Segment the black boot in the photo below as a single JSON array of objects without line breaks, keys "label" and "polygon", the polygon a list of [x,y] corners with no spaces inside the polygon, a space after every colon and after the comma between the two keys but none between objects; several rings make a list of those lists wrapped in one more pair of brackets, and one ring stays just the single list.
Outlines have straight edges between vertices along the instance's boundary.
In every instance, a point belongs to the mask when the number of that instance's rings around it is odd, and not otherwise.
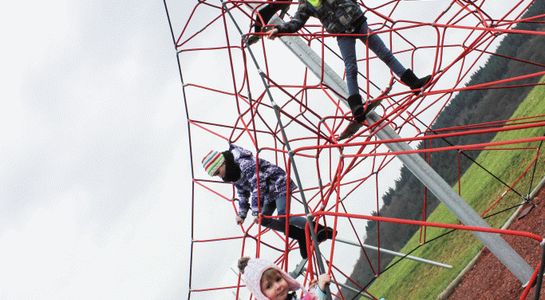
[{"label": "black boot", "polygon": [[379,101],[372,102],[368,103],[366,109],[363,104],[361,96],[357,94],[349,96],[347,100],[353,115],[356,121],[351,122],[339,136],[338,140],[342,140],[350,137],[356,133],[362,126],[362,124],[365,120],[366,115],[376,107],[379,103]]},{"label": "black boot", "polygon": [[305,230],[293,225],[289,225],[289,232],[288,236],[293,239],[297,240],[299,247],[300,254],[303,259],[307,259],[308,257],[306,243],[306,239]]},{"label": "black boot", "polygon": [[318,224],[317,239],[318,243],[321,243],[328,239],[332,239],[337,233],[337,231],[332,229],[333,228],[323,226],[323,225]]},{"label": "black boot", "polygon": [[[402,75],[400,79],[403,83],[407,84],[412,90],[419,89],[426,85],[431,79],[431,75],[426,76],[422,78],[420,78],[416,77],[416,76],[411,69],[407,69]],[[419,93],[419,91],[414,93]]]},{"label": "black boot", "polygon": [[[256,16],[256,22],[254,28],[255,32],[260,32],[265,24],[269,23],[270,19],[278,12],[280,12],[279,16],[282,18],[288,10],[290,5],[287,3],[282,4],[274,3],[270,3],[261,8],[258,12],[259,16]],[[261,19],[262,19],[264,23],[261,23]]]},{"label": "black boot", "polygon": [[347,101],[354,117],[357,122],[361,122],[365,121],[364,109],[362,101],[361,95],[357,94],[355,94],[348,97]]}]

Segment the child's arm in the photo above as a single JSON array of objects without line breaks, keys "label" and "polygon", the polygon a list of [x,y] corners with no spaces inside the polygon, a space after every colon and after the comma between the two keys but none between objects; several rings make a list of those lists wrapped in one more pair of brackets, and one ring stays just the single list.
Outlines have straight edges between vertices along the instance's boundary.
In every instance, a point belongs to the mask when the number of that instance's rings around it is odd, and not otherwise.
[{"label": "child's arm", "polygon": [[310,14],[306,2],[302,2],[299,6],[297,11],[294,16],[290,21],[276,26],[272,30],[267,31],[269,39],[274,39],[278,33],[292,33],[296,32],[302,28],[310,17]]},{"label": "child's arm", "polygon": [[256,174],[256,165],[255,157],[252,156],[251,159],[247,159],[243,166],[241,163],[241,172],[243,172],[248,179],[247,184],[248,193],[250,196],[249,202],[249,207],[251,211],[252,216],[257,217],[259,213],[258,207],[259,207],[258,191],[262,200],[264,196],[266,184],[264,178],[260,178],[258,186],[258,174]]},{"label": "child's arm", "polygon": [[236,223],[239,224],[239,225],[243,223],[245,218],[246,218],[249,208],[250,210],[250,205],[248,200],[250,195],[249,191],[244,189],[241,187],[236,187],[239,201],[239,210],[238,214],[236,218]]},{"label": "child's arm", "polygon": [[[258,192],[257,179],[258,177],[256,173],[256,162],[255,158],[250,151],[232,144],[231,143],[230,150],[233,151],[238,151],[242,157],[238,161],[241,172],[241,177],[235,184],[236,189],[239,197],[239,215],[237,218],[237,223],[241,223],[238,217],[244,220],[251,209],[251,214],[255,217],[259,215],[258,207],[257,190]],[[264,181],[260,181],[261,190],[260,193],[262,199],[264,195],[266,185]]]},{"label": "child's arm", "polygon": [[325,289],[326,291],[326,285],[327,285],[331,282],[331,278],[329,274],[325,273],[327,274],[323,274],[319,275],[318,280],[318,284],[315,284],[315,281],[314,284],[314,291],[313,291],[316,297],[320,300],[325,300],[326,298],[326,294]]},{"label": "child's arm", "polygon": [[[258,177],[256,173],[254,172],[252,177],[250,180],[251,190],[252,188],[251,197],[251,204],[252,216],[257,217],[259,214],[259,204],[260,202],[263,206],[263,202],[258,200],[258,193],[261,199],[263,199],[266,192],[266,189],[265,178],[259,178],[259,186],[258,183]],[[255,163],[254,165],[254,170],[255,168]]]},{"label": "child's arm", "polygon": [[328,274],[327,273],[319,275],[318,282],[318,286],[320,290],[325,291],[326,287],[326,285],[330,284],[331,280],[331,276]]}]

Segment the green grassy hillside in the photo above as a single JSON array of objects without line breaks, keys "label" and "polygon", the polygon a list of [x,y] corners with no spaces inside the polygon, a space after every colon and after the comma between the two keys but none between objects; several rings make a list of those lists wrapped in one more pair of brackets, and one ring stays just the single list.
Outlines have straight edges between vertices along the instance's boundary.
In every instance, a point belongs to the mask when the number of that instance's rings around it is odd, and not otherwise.
[{"label": "green grassy hillside", "polygon": [[[443,262],[453,265],[453,269],[445,269],[406,260],[399,263],[379,277],[369,289],[372,294],[389,300],[396,299],[435,299],[480,250],[482,245],[471,233],[458,231],[422,246],[413,255]],[[505,186],[474,164],[465,173],[461,179],[461,195],[477,212],[482,212],[506,190]],[[505,182],[510,184],[516,179],[536,155],[536,150],[483,151],[478,157],[477,161]],[[534,88],[514,113],[512,118],[541,115],[545,113],[545,87],[539,86]],[[540,136],[545,135],[545,127],[498,133],[493,141],[501,141]],[[435,211],[427,219],[432,222],[450,223],[457,224],[457,219],[443,205],[439,205]],[[522,199],[513,192],[508,192],[501,204],[492,211],[498,211],[520,203]],[[515,210],[511,210],[487,219],[490,225],[494,227],[500,227]],[[532,171],[516,185],[515,189],[524,195],[529,193]],[[539,160],[533,183],[534,186],[545,174],[545,167],[543,153]],[[400,252],[407,253],[419,245],[419,233],[417,232]],[[446,232],[445,229],[427,228],[427,241]],[[503,148],[538,147],[539,143],[508,145]],[[545,77],[540,81],[545,82]]]}]

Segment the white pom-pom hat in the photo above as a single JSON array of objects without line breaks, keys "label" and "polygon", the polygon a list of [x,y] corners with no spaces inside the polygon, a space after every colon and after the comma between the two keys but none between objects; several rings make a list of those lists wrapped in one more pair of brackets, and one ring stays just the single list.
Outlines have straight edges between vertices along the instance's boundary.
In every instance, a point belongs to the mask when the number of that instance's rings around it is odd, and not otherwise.
[{"label": "white pom-pom hat", "polygon": [[242,273],[242,278],[246,285],[253,295],[257,300],[268,300],[268,298],[262,293],[260,284],[261,278],[264,272],[269,269],[274,269],[280,272],[281,276],[287,281],[288,285],[290,291],[294,291],[302,287],[300,284],[288,274],[273,263],[265,259],[257,258],[251,258],[248,262],[243,274]]}]

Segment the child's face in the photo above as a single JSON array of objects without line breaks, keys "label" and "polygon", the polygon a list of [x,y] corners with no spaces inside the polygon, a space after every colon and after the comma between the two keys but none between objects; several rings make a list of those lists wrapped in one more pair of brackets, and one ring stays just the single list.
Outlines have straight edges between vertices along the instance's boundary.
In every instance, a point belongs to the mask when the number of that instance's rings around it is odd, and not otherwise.
[{"label": "child's face", "polygon": [[215,175],[213,176],[218,176],[222,178],[225,177],[226,171],[226,165],[224,162],[217,171]]},{"label": "child's face", "polygon": [[289,290],[288,283],[281,274],[277,270],[273,269],[269,269],[263,273],[260,283],[262,293],[270,300],[286,300]]}]

